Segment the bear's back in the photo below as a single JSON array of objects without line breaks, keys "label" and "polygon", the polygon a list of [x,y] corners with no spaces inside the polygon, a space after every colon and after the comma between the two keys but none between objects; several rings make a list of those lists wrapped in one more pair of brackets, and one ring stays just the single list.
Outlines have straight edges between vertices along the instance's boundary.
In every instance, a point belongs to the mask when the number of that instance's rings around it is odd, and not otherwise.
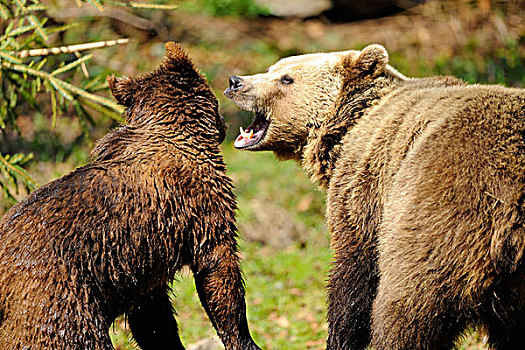
[{"label": "bear's back", "polygon": [[[439,198],[439,187],[427,181],[435,181],[439,184],[452,178],[465,179],[465,186],[471,181],[477,181],[491,173],[498,173],[499,178],[506,178],[515,183],[515,196],[521,189],[519,182],[525,180],[525,121],[523,110],[525,95],[523,90],[506,88],[500,86],[456,85],[444,86],[432,78],[430,81],[412,81],[395,89],[371,108],[344,137],[329,185],[327,200],[327,218],[329,226],[334,227],[340,224],[341,216],[354,218],[356,224],[377,228],[381,221],[384,203],[400,189],[393,190],[393,185],[401,173],[404,178],[414,179],[417,175],[424,190],[419,192]],[[428,193],[434,185],[437,193]],[[446,169],[453,169],[454,173],[447,173]]]},{"label": "bear's back", "polygon": [[[354,167],[366,169],[373,172],[378,176],[390,177],[397,172],[401,163],[408,153],[414,151],[414,146],[419,143],[436,151],[451,152],[459,145],[472,148],[472,152],[484,152],[485,156],[493,158],[496,153],[504,159],[506,154],[516,153],[523,144],[525,132],[525,118],[524,114],[525,94],[524,90],[494,86],[472,85],[457,85],[443,86],[434,80],[418,82],[415,78],[414,81],[401,86],[383,98],[365,114],[343,139],[343,146],[336,166],[339,170],[339,177],[343,176],[344,169],[354,169],[346,175],[352,176],[355,171]],[[340,181],[337,176],[331,181]]]},{"label": "bear's back", "polygon": [[[222,227],[223,232],[235,231],[234,222],[235,198],[233,194],[231,182],[223,172],[201,162],[192,161],[184,153],[175,150],[168,152],[155,152],[142,158],[138,156],[132,161],[120,159],[93,162],[39,188],[5,214],[0,221],[0,282],[0,299],[20,288],[20,294],[32,294],[31,290],[18,282],[34,279],[41,281],[37,285],[56,284],[67,285],[74,289],[81,285],[97,286],[103,294],[115,296],[140,293],[129,286],[139,286],[144,290],[152,282],[169,280],[181,266],[189,263],[192,252],[185,242],[200,239],[212,225],[201,224],[207,220],[224,226],[231,222],[232,227]],[[220,217],[225,220],[209,220],[208,215]],[[222,163],[222,156],[216,155],[216,163]],[[123,286],[127,286],[127,290],[118,290]]]}]

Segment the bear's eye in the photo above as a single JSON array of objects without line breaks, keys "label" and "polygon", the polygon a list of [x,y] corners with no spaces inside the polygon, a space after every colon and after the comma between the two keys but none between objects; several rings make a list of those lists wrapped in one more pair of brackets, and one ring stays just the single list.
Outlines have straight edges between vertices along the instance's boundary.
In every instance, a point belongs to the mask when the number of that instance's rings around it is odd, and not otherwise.
[{"label": "bear's eye", "polygon": [[285,76],[282,76],[280,80],[282,82],[280,83],[287,84],[291,84],[295,81],[294,80],[291,76],[287,75],[283,75]]}]

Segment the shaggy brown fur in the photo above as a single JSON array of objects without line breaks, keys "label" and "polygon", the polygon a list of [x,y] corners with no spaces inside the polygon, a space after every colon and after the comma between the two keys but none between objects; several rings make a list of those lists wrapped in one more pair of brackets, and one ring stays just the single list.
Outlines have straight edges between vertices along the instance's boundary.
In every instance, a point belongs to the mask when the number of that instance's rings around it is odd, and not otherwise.
[{"label": "shaggy brown fur", "polygon": [[103,137],[93,152],[96,160],[40,188],[8,212],[0,221],[0,349],[113,349],[107,330],[117,316],[126,313],[133,336],[142,349],[183,349],[168,294],[170,282],[181,267],[190,265],[202,304],[227,349],[258,349],[249,334],[245,311],[244,290],[237,251],[235,217],[236,200],[219,151],[225,128],[215,97],[190,60],[177,44],[167,43],[167,56],[160,68],[146,76],[138,78],[108,78],[114,97],[125,107],[128,124]]},{"label": "shaggy brown fur", "polygon": [[[236,144],[252,150],[272,149],[280,157],[300,160],[314,181],[327,190],[327,219],[332,235],[332,246],[335,258],[329,283],[328,308],[329,331],[327,349],[364,349],[370,342],[375,349],[450,349],[467,326],[480,326],[487,333],[489,343],[496,349],[525,349],[525,266],[523,260],[525,245],[525,90],[495,86],[466,85],[458,79],[443,77],[420,79],[407,79],[387,65],[388,55],[382,46],[372,45],[361,51],[300,56],[283,60],[270,68],[267,73],[249,77],[233,77],[226,95],[244,108],[267,111],[267,128],[262,138],[255,143],[241,139]],[[335,100],[331,109],[324,106],[317,111],[310,103],[290,105],[290,101],[312,101],[316,98],[329,102]],[[274,81],[285,74],[294,81],[278,87],[278,97]],[[257,116],[249,130],[262,125]]]}]

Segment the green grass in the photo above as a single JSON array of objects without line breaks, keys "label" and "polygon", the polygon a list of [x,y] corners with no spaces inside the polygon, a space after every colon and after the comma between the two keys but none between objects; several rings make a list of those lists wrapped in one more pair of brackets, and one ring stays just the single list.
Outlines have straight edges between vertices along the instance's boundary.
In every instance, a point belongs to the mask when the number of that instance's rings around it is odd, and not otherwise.
[{"label": "green grass", "polygon": [[[244,259],[243,265],[246,282],[248,317],[253,337],[262,348],[269,349],[295,349],[320,348],[326,336],[324,278],[330,257],[330,250],[313,247],[298,250],[294,247],[278,250],[262,247],[258,244],[243,242],[241,246]],[[181,336],[185,344],[194,343],[202,338],[211,337],[215,334],[199,302],[192,277],[185,273],[181,279],[173,284],[174,295],[173,302],[178,315]]]},{"label": "green grass", "polygon": [[[244,235],[249,237],[254,225],[261,225],[267,236],[277,235],[277,243],[269,238],[267,245],[245,241],[240,244],[244,260],[244,270],[247,281],[247,299],[249,310],[249,317],[254,336],[261,346],[268,349],[314,349],[321,348],[326,337],[325,290],[324,286],[331,257],[329,246],[329,238],[324,225],[324,193],[318,190],[316,185],[312,184],[298,165],[293,162],[278,162],[271,152],[256,153],[240,152],[227,145],[224,152],[231,176],[235,182],[239,199],[239,225]],[[287,245],[279,246],[279,242],[286,242],[286,232],[281,232],[276,226],[284,220],[291,222],[292,227],[296,227],[298,237]],[[270,217],[264,216],[261,221],[261,211],[274,213]]]}]

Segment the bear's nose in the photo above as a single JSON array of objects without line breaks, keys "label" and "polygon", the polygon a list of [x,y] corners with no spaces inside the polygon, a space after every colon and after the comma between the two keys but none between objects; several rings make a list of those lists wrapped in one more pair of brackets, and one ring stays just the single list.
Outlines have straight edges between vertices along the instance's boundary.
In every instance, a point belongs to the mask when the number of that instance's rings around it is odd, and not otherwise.
[{"label": "bear's nose", "polygon": [[229,81],[229,86],[230,90],[238,90],[242,88],[243,86],[242,81],[241,83],[241,78],[237,76],[230,76]]}]

